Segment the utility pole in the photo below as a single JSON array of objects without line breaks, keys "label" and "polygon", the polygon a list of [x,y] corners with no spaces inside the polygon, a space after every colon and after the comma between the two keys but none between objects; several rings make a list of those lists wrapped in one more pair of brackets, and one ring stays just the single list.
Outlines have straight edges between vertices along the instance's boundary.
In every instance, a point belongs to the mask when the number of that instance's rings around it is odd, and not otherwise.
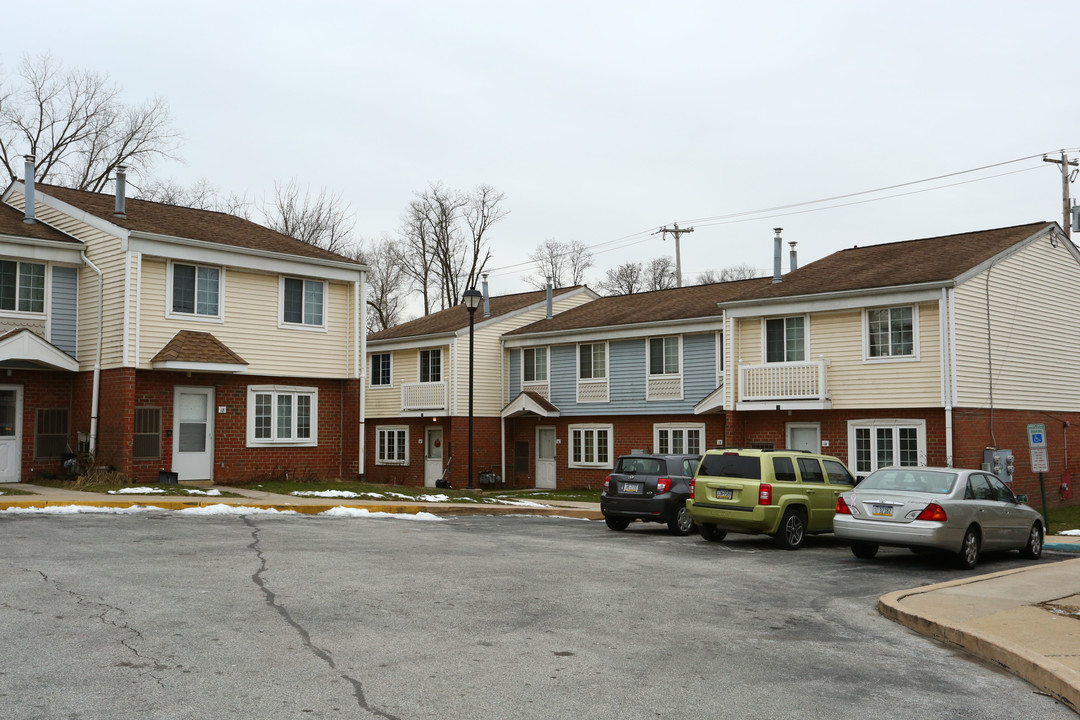
[{"label": "utility pole", "polygon": [[1070,173],[1069,166],[1077,166],[1080,162],[1076,160],[1069,160],[1066,153],[1062,151],[1060,160],[1043,157],[1044,162],[1060,164],[1062,177],[1063,219],[1063,224],[1066,237],[1071,238],[1071,210],[1070,191],[1069,186],[1071,181],[1075,176],[1077,171],[1075,170]]},{"label": "utility pole", "polygon": [[692,233],[695,229],[692,227],[680,229],[677,223],[673,223],[673,228],[661,227],[655,234],[662,233],[665,240],[668,233],[674,235],[676,254],[676,265],[677,287],[682,287],[681,259],[680,246],[680,235],[686,233]]}]

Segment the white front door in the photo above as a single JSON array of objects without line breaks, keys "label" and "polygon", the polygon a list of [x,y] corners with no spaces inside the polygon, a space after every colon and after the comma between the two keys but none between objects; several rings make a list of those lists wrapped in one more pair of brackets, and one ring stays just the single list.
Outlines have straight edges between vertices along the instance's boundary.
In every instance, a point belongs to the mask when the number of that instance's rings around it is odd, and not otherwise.
[{"label": "white front door", "polygon": [[787,432],[786,447],[791,450],[805,450],[814,453],[822,452],[819,423],[788,423],[786,428]]},{"label": "white front door", "polygon": [[19,482],[21,477],[23,387],[19,385],[0,385],[0,483]]},{"label": "white front door", "polygon": [[554,427],[538,427],[536,433],[536,488],[556,489],[556,432]]},{"label": "white front door", "polygon": [[178,474],[178,480],[213,480],[213,413],[214,389],[205,387],[186,387],[176,386],[174,390],[174,407],[172,471]]},{"label": "white front door", "polygon": [[436,487],[436,481],[442,477],[443,473],[443,431],[441,426],[430,426],[425,429],[425,487]]}]

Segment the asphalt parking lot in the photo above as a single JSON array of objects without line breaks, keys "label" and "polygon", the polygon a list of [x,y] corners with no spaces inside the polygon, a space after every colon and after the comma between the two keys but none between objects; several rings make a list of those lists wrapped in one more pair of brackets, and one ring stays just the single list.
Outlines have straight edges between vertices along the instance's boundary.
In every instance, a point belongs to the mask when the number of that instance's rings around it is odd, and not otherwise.
[{"label": "asphalt parking lot", "polygon": [[[811,538],[797,553],[775,550],[766,538],[737,537],[720,544],[668,536],[661,526],[634,525],[628,533],[610,533],[602,522],[538,517],[473,517],[431,521],[255,515],[196,517],[157,511],[132,515],[0,516],[4,548],[0,618],[4,641],[0,702],[5,718],[502,718],[951,718],[1077,718],[1071,711],[1016,678],[923,638],[877,615],[876,600],[884,593],[964,576],[935,558],[885,550],[874,563],[860,562],[829,536]],[[974,575],[1023,565],[1016,552],[984,558]]]}]

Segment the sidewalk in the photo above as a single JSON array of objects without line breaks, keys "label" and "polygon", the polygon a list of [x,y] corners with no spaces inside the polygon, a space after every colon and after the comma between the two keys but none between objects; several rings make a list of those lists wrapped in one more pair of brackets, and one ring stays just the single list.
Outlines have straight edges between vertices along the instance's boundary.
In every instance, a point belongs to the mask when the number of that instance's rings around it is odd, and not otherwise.
[{"label": "sidewalk", "polygon": [[[1080,557],[1059,562],[1036,564],[1022,568],[891,593],[879,598],[879,613],[926,636],[960,648],[981,659],[1003,667],[1080,713]],[[603,518],[596,503],[544,501],[543,506],[435,503],[329,498],[304,498],[249,489],[215,486],[219,490],[244,496],[230,499],[212,496],[104,495],[20,483],[17,488],[37,493],[33,495],[0,496],[0,511],[12,507],[55,507],[73,505],[123,508],[137,505],[171,509],[205,507],[222,504],[314,514],[336,507],[363,508],[371,512],[404,513],[427,512],[443,516],[466,515],[520,514],[558,516],[598,520]],[[1045,548],[1047,552],[1080,554],[1080,536],[1047,536]]]}]

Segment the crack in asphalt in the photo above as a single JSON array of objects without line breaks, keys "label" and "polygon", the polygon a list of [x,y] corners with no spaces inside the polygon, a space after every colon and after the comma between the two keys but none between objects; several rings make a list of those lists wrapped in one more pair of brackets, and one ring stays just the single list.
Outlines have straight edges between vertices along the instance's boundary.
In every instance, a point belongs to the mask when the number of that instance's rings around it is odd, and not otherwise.
[{"label": "crack in asphalt", "polygon": [[305,647],[316,657],[323,661],[332,669],[338,672],[339,676],[354,687],[354,695],[360,708],[379,717],[389,720],[400,720],[395,716],[388,714],[370,706],[365,696],[361,681],[348,675],[338,669],[330,651],[320,647],[313,643],[307,630],[293,618],[287,608],[278,602],[275,594],[267,585],[262,575],[267,569],[267,560],[260,546],[260,527],[247,515],[242,516],[243,522],[251,528],[253,541],[248,547],[254,552],[260,563],[258,570],[252,574],[252,580],[263,594],[267,605],[279,614],[299,635]]}]

